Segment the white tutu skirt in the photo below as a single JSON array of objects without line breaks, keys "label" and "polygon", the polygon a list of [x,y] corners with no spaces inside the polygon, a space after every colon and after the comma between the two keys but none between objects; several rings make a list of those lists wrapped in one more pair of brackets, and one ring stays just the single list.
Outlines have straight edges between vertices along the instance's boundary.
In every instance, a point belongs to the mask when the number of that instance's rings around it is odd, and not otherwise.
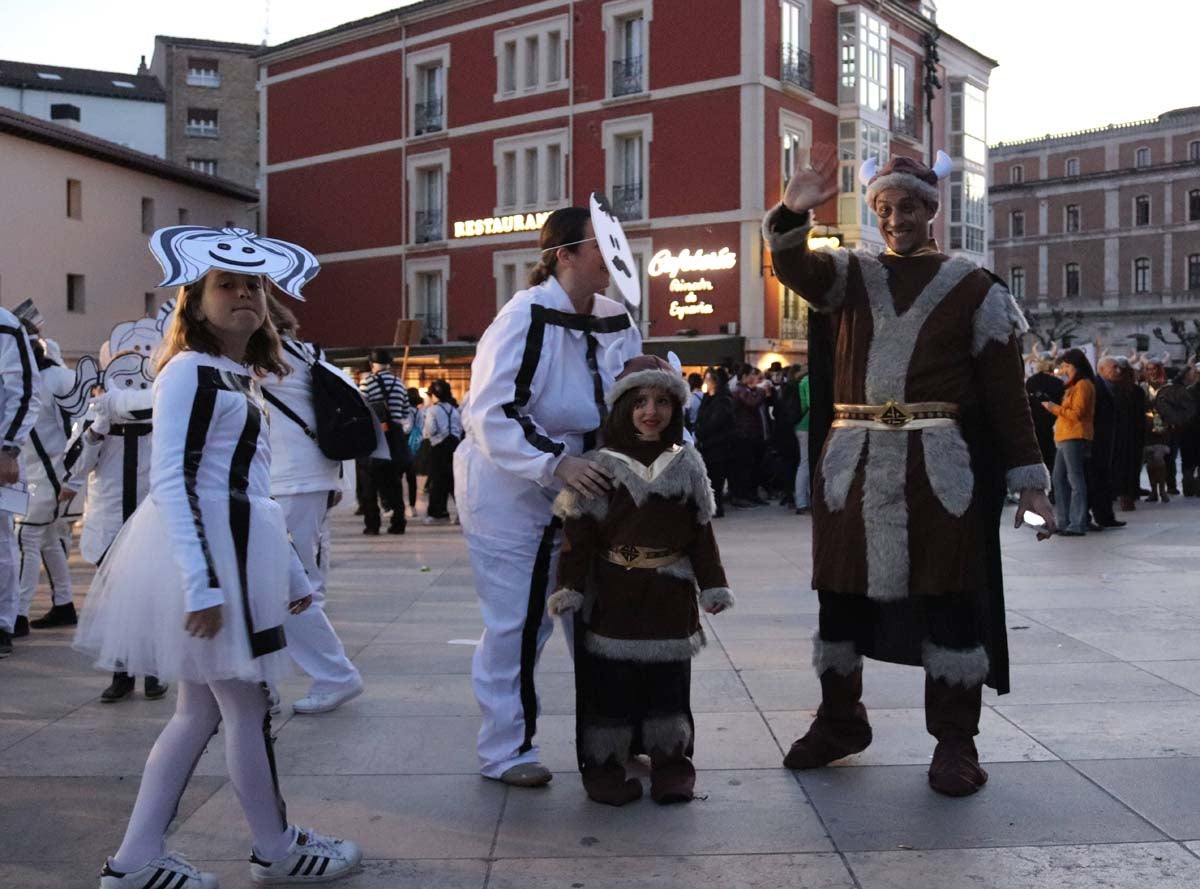
[{"label": "white tutu skirt", "polygon": [[[230,679],[272,682],[295,674],[285,647],[256,657],[252,653],[226,499],[200,499],[207,538],[217,576],[225,596],[222,629],[211,639],[196,638],[185,631],[185,604],[181,576],[163,517],[151,497],[147,496],[118,533],[90,587],[77,627],[74,647],[96,656],[96,666],[104,670],[156,676],[163,680],[212,681]],[[254,631],[281,628],[287,613],[291,551],[284,519],[278,504],[268,498],[253,497],[246,573]]]}]

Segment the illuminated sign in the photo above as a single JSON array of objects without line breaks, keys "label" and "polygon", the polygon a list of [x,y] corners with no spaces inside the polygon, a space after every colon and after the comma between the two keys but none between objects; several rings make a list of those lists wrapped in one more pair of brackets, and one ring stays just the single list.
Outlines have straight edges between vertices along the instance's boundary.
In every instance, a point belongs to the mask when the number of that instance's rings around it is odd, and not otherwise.
[{"label": "illuminated sign", "polygon": [[461,221],[454,221],[453,226],[454,238],[466,238],[531,231],[539,231],[550,214],[550,210],[535,213],[521,214]]},{"label": "illuminated sign", "polygon": [[714,305],[698,298],[697,293],[715,291],[713,283],[706,277],[690,280],[679,277],[680,273],[724,271],[736,268],[737,254],[725,247],[715,252],[693,251],[686,249],[677,255],[668,250],[660,250],[652,257],[647,270],[648,276],[655,277],[666,275],[670,278],[669,291],[685,294],[682,300],[673,300],[669,307],[669,315],[680,321],[691,315],[706,315],[714,313]]}]

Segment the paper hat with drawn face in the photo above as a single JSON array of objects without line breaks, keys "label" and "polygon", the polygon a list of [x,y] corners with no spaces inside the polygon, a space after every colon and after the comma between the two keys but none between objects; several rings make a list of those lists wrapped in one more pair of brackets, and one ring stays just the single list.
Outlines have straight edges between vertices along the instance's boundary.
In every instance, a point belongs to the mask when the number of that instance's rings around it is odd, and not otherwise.
[{"label": "paper hat with drawn face", "polygon": [[860,182],[867,186],[867,204],[873,207],[875,198],[881,191],[889,189],[900,189],[916,195],[934,206],[939,205],[938,182],[952,172],[952,159],[939,149],[934,165],[930,168],[917,160],[904,156],[896,156],[879,168],[878,158],[871,158],[862,165],[859,172]]},{"label": "paper hat with drawn face", "polygon": [[153,365],[146,355],[133,351],[115,353],[102,373],[101,383],[107,391],[136,390],[147,390],[151,387],[154,377]]},{"label": "paper hat with drawn face", "polygon": [[213,268],[242,274],[263,275],[292,297],[302,301],[301,288],[318,273],[320,266],[314,255],[298,245],[261,236],[249,230],[238,228],[217,228],[184,225],[161,228],[150,237],[149,247],[164,270],[165,276],[159,287],[191,284],[200,279]]},{"label": "paper hat with drawn face", "polygon": [[26,299],[12,310],[15,317],[21,322],[27,331],[38,336],[44,323],[44,318],[31,299]]},{"label": "paper hat with drawn face", "polygon": [[600,250],[611,277],[627,303],[635,307],[641,304],[640,283],[632,253],[619,220],[613,212],[607,199],[603,194],[592,192],[589,203],[590,217]]}]

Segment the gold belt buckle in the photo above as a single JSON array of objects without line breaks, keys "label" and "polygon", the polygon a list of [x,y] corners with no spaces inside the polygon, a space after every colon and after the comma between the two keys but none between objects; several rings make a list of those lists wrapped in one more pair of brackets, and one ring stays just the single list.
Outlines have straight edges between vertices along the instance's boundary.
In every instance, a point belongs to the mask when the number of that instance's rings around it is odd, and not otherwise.
[{"label": "gold belt buckle", "polygon": [[890,427],[899,428],[904,426],[914,419],[914,415],[908,411],[899,403],[894,400],[890,400],[885,403],[881,412],[878,417],[878,421]]}]

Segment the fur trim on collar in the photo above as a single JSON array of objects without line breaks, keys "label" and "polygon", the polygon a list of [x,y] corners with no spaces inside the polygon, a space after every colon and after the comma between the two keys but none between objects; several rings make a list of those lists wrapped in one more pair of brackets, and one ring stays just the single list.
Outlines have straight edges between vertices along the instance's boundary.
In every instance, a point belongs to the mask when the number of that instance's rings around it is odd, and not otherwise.
[{"label": "fur trim on collar", "polygon": [[680,406],[685,405],[690,397],[690,388],[681,375],[664,371],[648,369],[629,374],[616,381],[605,396],[606,405],[611,408],[619,398],[627,392],[642,386],[651,386],[664,390],[676,399]]},{"label": "fur trim on collar", "polygon": [[[711,486],[703,460],[696,449],[688,444],[673,448],[675,456],[651,478],[649,468],[605,448],[583,455],[599,463],[612,474],[615,484],[626,487],[637,506],[642,507],[652,493],[667,499],[688,499],[698,507],[697,520],[700,524],[709,524],[716,509]],[[564,488],[555,499],[552,512],[561,519],[579,518],[587,514],[601,521],[607,515],[609,497],[585,498],[570,488]],[[663,455],[670,454],[673,450],[669,449]]]}]

